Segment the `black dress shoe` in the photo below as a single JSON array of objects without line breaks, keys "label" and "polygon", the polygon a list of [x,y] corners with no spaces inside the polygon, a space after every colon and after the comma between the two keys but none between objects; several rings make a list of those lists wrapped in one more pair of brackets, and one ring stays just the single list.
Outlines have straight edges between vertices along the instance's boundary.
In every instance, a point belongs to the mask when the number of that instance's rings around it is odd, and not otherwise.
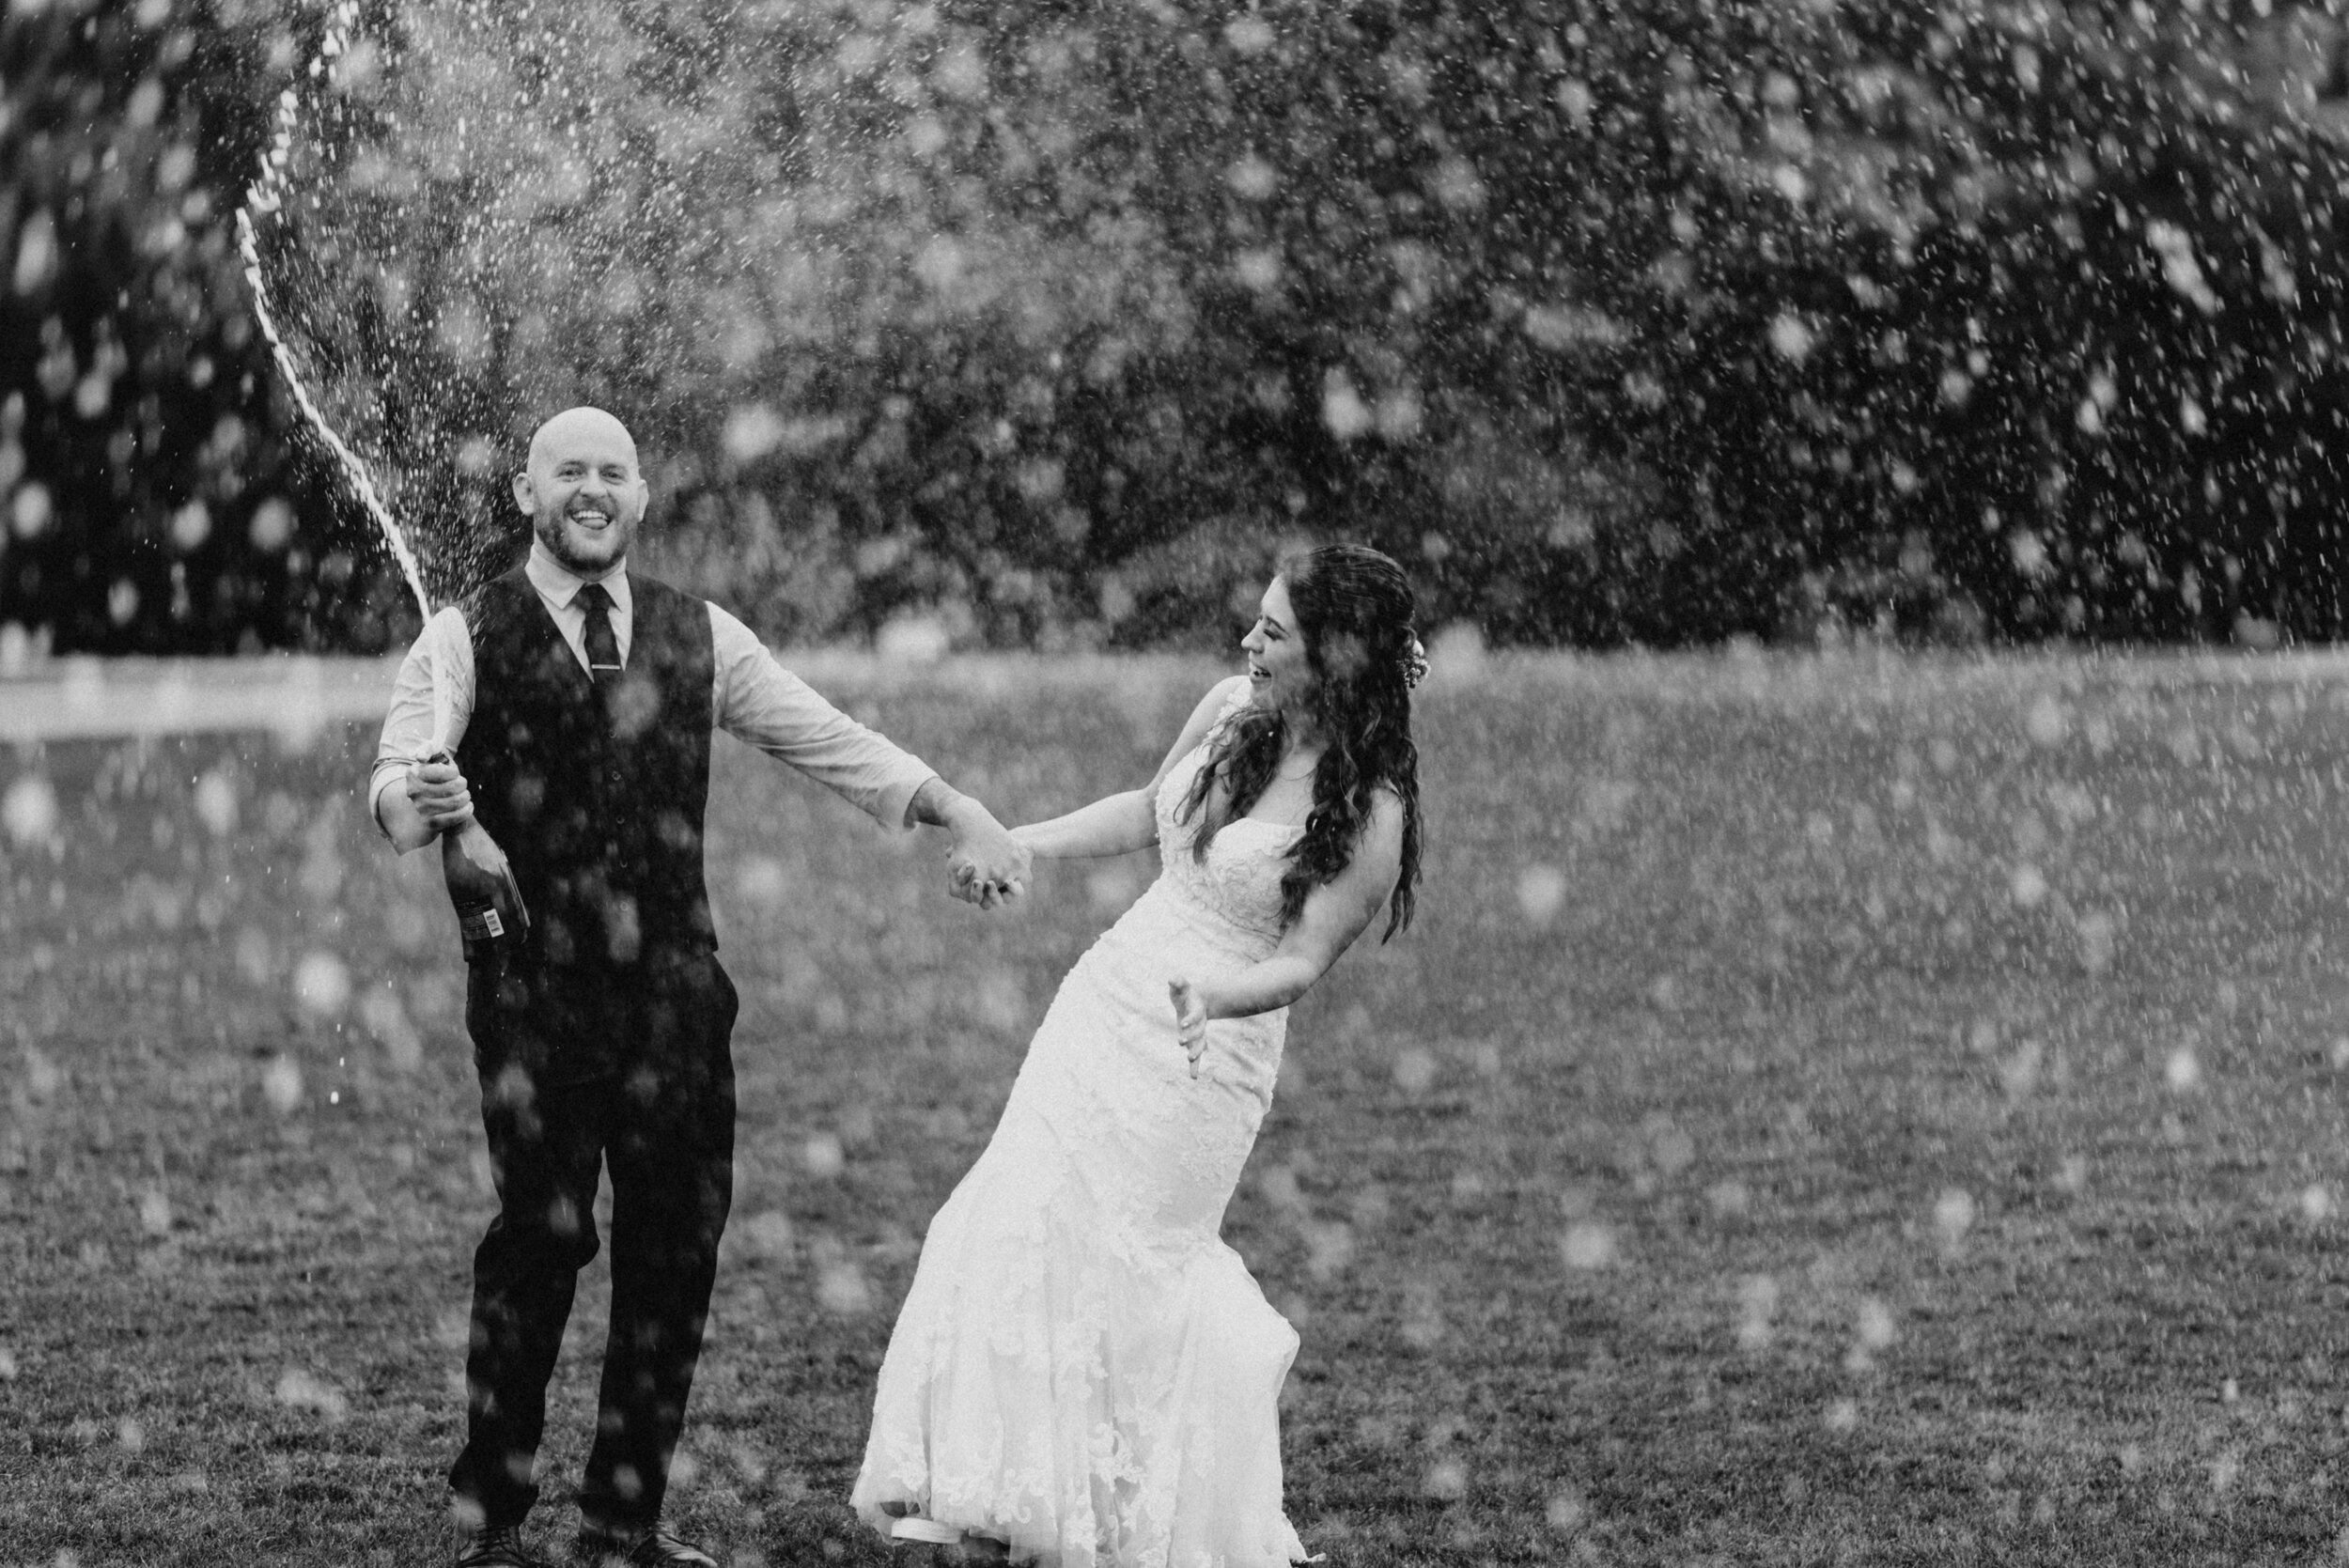
[{"label": "black dress shoe", "polygon": [[701,1548],[657,1527],[635,1534],[583,1528],[574,1545],[574,1556],[582,1562],[597,1568],[720,1568],[715,1559]]},{"label": "black dress shoe", "polygon": [[545,1561],[530,1553],[524,1545],[521,1528],[518,1524],[484,1528],[468,1535],[452,1561],[451,1568],[552,1568]]}]

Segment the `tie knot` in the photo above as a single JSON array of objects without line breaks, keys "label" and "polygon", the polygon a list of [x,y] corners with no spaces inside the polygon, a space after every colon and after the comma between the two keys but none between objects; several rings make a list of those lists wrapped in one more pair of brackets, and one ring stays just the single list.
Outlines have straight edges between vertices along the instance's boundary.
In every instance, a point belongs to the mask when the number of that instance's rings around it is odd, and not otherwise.
[{"label": "tie knot", "polygon": [[599,611],[608,613],[614,603],[607,588],[599,582],[588,582],[580,588],[575,597],[576,602],[587,613],[591,614]]}]

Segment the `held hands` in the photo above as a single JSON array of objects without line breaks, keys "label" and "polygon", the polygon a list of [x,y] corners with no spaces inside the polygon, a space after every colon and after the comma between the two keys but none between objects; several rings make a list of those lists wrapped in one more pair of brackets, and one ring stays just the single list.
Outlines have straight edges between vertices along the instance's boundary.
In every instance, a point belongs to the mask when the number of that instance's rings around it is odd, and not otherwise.
[{"label": "held hands", "polygon": [[1177,977],[1169,982],[1169,991],[1175,1017],[1178,1040],[1189,1058],[1190,1076],[1195,1079],[1199,1075],[1199,1063],[1206,1048],[1206,1009],[1199,986],[1187,978]]},{"label": "held hands", "polygon": [[948,826],[954,836],[949,857],[949,893],[957,898],[990,911],[1023,896],[1032,866],[1031,851],[977,802],[965,798],[957,802]]},{"label": "held hands", "polygon": [[453,761],[427,760],[411,764],[405,777],[405,795],[424,822],[436,834],[456,831],[473,819],[474,814],[467,782]]}]

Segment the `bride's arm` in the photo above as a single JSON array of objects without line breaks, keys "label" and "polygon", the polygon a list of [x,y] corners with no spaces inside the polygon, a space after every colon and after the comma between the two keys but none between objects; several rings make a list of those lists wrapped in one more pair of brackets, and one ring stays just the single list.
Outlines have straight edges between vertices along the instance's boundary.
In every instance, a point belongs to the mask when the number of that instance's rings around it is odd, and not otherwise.
[{"label": "bride's arm", "polygon": [[1158,841],[1154,805],[1159,788],[1171,768],[1205,738],[1243,675],[1217,684],[1198,705],[1147,786],[1107,797],[1064,815],[1014,829],[1012,836],[1038,859],[1070,859],[1115,855],[1147,847]]},{"label": "bride's arm", "polygon": [[1391,895],[1401,870],[1403,811],[1400,798],[1381,789],[1346,870],[1310,893],[1299,915],[1269,956],[1234,974],[1215,979],[1174,978],[1170,984],[1180,1036],[1195,1065],[1205,1042],[1205,1026],[1209,1019],[1250,1016],[1289,1005],[1304,994],[1368,926]]},{"label": "bride's arm", "polygon": [[1107,797],[1058,817],[1013,829],[1013,839],[1029,849],[1034,859],[1070,859],[1115,855],[1146,846],[1155,840],[1155,823],[1149,791],[1139,789]]}]

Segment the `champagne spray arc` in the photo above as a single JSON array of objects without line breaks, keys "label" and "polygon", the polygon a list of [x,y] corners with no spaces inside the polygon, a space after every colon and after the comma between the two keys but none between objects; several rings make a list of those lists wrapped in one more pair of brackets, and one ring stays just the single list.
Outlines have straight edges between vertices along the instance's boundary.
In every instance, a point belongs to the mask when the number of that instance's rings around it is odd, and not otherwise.
[{"label": "champagne spray arc", "polygon": [[[301,115],[302,94],[290,85],[279,93],[271,145],[237,214],[238,243],[257,324],[303,420],[330,453],[387,544],[428,625],[434,612],[420,563],[384,502],[365,461],[333,427],[311,395],[272,312],[260,248],[259,225],[285,210],[293,142]],[[462,826],[442,832],[443,874],[468,956],[526,937],[531,920],[509,860],[477,818],[469,816]],[[334,9],[307,71],[310,78],[333,84],[358,20],[358,0],[343,0]],[[434,660],[433,738],[422,761],[454,764],[453,714],[443,661]]]}]

